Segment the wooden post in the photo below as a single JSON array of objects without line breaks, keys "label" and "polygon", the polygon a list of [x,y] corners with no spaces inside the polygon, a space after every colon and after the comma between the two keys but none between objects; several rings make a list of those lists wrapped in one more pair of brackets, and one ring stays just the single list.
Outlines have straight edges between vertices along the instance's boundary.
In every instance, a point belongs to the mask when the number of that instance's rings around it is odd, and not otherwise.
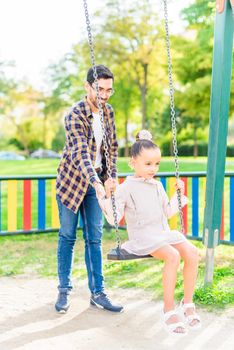
[{"label": "wooden post", "polygon": [[214,259],[214,247],[219,244],[222,208],[222,202],[224,182],[226,150],[227,141],[228,119],[230,95],[230,88],[232,68],[233,27],[233,17],[232,8],[234,0],[217,0],[216,5],[217,10],[215,24],[213,58],[212,77],[210,111],[209,141],[208,148],[207,178],[206,191],[206,200],[204,216],[204,223],[203,242],[207,248],[206,257],[206,262],[205,283],[210,283],[213,281]]}]

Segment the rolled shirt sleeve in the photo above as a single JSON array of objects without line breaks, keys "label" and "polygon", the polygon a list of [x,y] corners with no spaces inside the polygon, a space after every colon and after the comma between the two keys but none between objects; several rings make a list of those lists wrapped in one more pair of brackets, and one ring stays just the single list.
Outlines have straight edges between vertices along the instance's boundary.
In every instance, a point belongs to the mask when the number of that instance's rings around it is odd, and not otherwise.
[{"label": "rolled shirt sleeve", "polygon": [[78,115],[74,113],[69,114],[65,119],[65,127],[68,134],[71,152],[71,159],[74,165],[79,171],[83,178],[87,179],[88,178],[91,185],[94,185],[95,183],[100,181],[96,173],[91,160],[89,147],[87,141],[87,137],[84,130],[84,123],[81,116]]}]

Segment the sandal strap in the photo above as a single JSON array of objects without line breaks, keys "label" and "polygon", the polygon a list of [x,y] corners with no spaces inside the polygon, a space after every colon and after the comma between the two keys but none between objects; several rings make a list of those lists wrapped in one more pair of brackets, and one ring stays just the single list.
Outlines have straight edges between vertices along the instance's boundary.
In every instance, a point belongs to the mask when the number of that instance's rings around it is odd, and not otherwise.
[{"label": "sandal strap", "polygon": [[190,308],[194,308],[195,310],[195,304],[193,303],[182,303],[182,307],[186,308],[184,309]]},{"label": "sandal strap", "polygon": [[201,322],[200,317],[196,312],[195,314],[193,314],[186,316],[187,323],[189,323],[189,324],[193,322],[191,321],[198,320],[196,321]]},{"label": "sandal strap", "polygon": [[174,310],[170,310],[172,311],[169,311],[165,313],[164,312],[163,310],[162,312],[163,318],[166,323],[170,317],[176,315],[177,316],[178,315],[176,311]]},{"label": "sandal strap", "polygon": [[184,323],[182,322],[175,322],[177,323],[166,324],[167,327],[171,332],[178,333],[174,331],[176,330],[176,329],[180,327],[184,329],[186,329]]}]

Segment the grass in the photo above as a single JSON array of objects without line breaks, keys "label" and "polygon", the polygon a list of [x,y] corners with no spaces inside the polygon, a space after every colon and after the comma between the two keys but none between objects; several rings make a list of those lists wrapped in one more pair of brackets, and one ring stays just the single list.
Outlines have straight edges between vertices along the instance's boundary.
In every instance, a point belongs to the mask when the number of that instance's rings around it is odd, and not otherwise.
[{"label": "grass", "polygon": [[[17,236],[7,237],[0,237],[0,253],[1,259],[0,272],[0,276],[30,275],[32,277],[45,277],[57,278],[57,272],[56,254],[57,244],[57,233],[51,233],[50,234]],[[106,260],[106,254],[114,245],[114,233],[111,231],[104,231],[103,247],[104,257],[103,266],[106,284],[107,288],[137,288],[149,291],[154,299],[162,299],[162,271],[163,263],[152,259],[148,259],[118,262],[111,262]],[[225,246],[217,246],[216,251],[214,278],[214,285],[204,287],[203,282],[205,265],[204,261],[205,253],[205,247],[199,242],[194,243],[198,248],[200,253],[201,261],[199,267],[197,286],[195,293],[195,300],[198,305],[203,306],[208,310],[215,310],[234,305],[234,262],[233,247]],[[75,249],[75,254],[73,274],[73,278],[80,280],[86,278],[86,270],[84,262],[84,254],[83,241],[81,231],[78,231],[78,242]],[[183,281],[181,271],[178,274],[175,296],[178,302],[182,298],[183,292]],[[122,239],[126,239],[126,232],[121,230]]]},{"label": "grass", "polygon": [[[0,160],[0,175],[30,175],[55,174],[59,163],[59,159],[27,159],[23,161],[6,161]],[[207,157],[199,157],[195,158],[191,157],[180,157],[179,161],[180,167],[180,171],[206,171]],[[174,172],[174,161],[172,157],[163,157],[160,166],[160,172]],[[118,158],[118,172],[132,172],[128,165],[129,158]],[[232,158],[227,158],[226,167],[226,171],[234,171],[234,162]]]},{"label": "grass", "polygon": [[[24,161],[0,161],[0,175],[35,175],[52,174],[56,175],[56,171],[58,166],[58,160],[56,159],[49,160],[47,159],[33,160],[35,159],[28,159]],[[181,164],[181,170],[186,171],[190,171],[191,167],[195,170],[201,171],[205,170],[206,165],[206,161],[199,161],[193,162],[191,159],[191,162]],[[121,172],[132,172],[128,165],[128,158],[120,158],[118,161],[118,170],[121,174]],[[173,171],[173,162],[169,160],[163,160],[160,166],[160,171]]]}]

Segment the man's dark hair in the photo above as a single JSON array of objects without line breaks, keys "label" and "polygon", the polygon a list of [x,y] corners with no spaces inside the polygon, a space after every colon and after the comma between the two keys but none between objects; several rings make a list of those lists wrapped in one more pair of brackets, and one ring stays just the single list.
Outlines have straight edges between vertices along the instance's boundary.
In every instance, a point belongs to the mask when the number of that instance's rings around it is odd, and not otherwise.
[{"label": "man's dark hair", "polygon": [[[99,79],[113,79],[114,82],[114,76],[113,74],[106,66],[102,65],[97,65],[96,67],[98,78]],[[95,80],[93,75],[94,71],[92,66],[88,71],[87,76],[87,82],[92,85]]]}]

